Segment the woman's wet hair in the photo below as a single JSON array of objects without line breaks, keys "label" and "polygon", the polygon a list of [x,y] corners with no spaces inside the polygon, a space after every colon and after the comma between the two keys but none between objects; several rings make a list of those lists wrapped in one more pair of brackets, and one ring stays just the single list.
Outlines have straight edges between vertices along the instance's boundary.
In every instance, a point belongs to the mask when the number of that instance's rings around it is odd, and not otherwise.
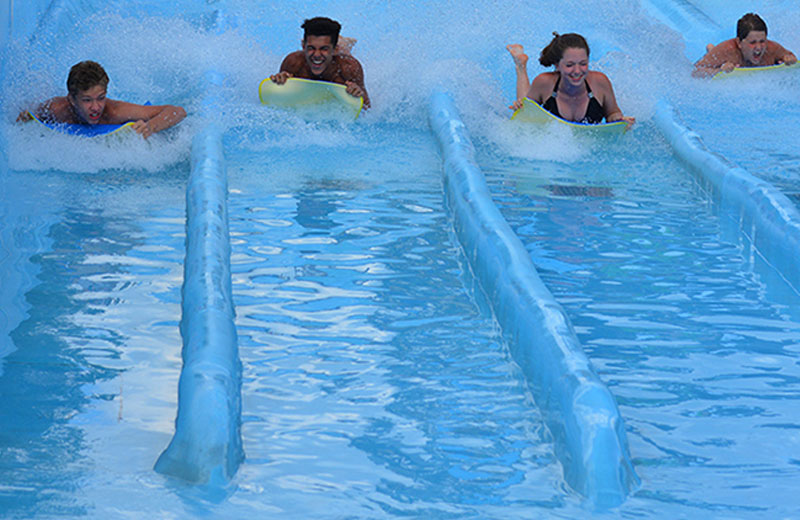
[{"label": "woman's wet hair", "polygon": [[304,30],[303,43],[307,40],[308,36],[329,36],[331,40],[331,44],[335,48],[338,42],[339,33],[341,29],[341,25],[337,21],[324,17],[314,17],[316,18],[306,19],[301,26]]},{"label": "woman's wet hair", "polygon": [[542,66],[556,66],[563,56],[564,52],[567,48],[576,48],[585,49],[588,58],[590,52],[588,44],[583,36],[576,33],[568,33],[560,35],[554,31],[554,37],[548,45],[541,51],[539,61]]},{"label": "woman's wet hair", "polygon": [[67,80],[67,89],[69,94],[76,97],[80,92],[88,90],[96,85],[100,85],[106,88],[109,82],[109,78],[102,66],[96,62],[87,60],[77,63],[71,67]]},{"label": "woman's wet hair", "polygon": [[747,13],[737,21],[737,38],[740,42],[745,39],[751,31],[762,31],[767,35],[767,26],[763,19],[758,15],[754,13]]}]

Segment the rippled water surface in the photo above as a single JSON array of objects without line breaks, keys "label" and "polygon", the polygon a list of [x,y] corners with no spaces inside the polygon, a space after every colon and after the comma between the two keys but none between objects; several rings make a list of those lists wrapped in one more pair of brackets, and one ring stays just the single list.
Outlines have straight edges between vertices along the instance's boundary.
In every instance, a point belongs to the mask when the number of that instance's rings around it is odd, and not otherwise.
[{"label": "rippled water surface", "polygon": [[723,229],[727,215],[719,215],[706,195],[645,126],[627,138],[638,158],[620,163],[615,153],[593,151],[588,159],[571,163],[514,161],[485,154],[482,163],[501,210],[528,249],[544,281],[567,311],[594,366],[616,397],[627,427],[632,455],[643,485],[622,511],[692,518],[711,513],[733,518],[791,517],[800,513],[800,503],[791,491],[800,484],[798,402],[800,398],[800,329],[796,295],[759,274],[748,248]]},{"label": "rippled water surface", "polygon": [[177,379],[180,368],[178,324],[183,252],[183,215],[179,208],[184,189],[179,169],[159,174],[107,172],[85,175],[44,172],[8,172],[4,173],[0,213],[6,216],[2,245],[3,339],[12,342],[6,347],[0,382],[0,515],[5,518],[98,517],[110,515],[128,500],[145,495],[148,484],[160,480],[152,472],[153,461],[169,439],[173,426]]},{"label": "rippled water surface", "polygon": [[[234,287],[241,355],[245,368],[244,396],[246,461],[241,478],[257,480],[260,496],[280,512],[301,516],[338,517],[331,510],[346,511],[354,516],[521,517],[531,510],[575,507],[575,502],[559,490],[559,471],[521,377],[498,340],[490,318],[472,300],[443,209],[438,155],[422,134],[406,132],[403,149],[385,148],[378,155],[362,150],[363,162],[347,162],[347,154],[304,147],[287,153],[278,149],[260,154],[260,159],[234,163],[231,187]],[[304,156],[304,167],[292,166],[291,157]]]},{"label": "rippled water surface", "polygon": [[[682,54],[684,36],[651,20],[636,0],[609,2],[564,0],[537,18],[506,0],[433,4],[232,0],[172,3],[77,0],[53,3],[41,25],[33,22],[27,35],[18,15],[2,62],[4,114],[0,138],[0,516],[14,518],[648,518],[800,518],[800,423],[797,418],[800,335],[797,301],[671,155],[648,122],[657,99],[668,98],[713,151],[796,194],[799,162],[795,142],[797,77],[724,86],[690,79],[691,61]],[[443,207],[440,160],[427,127],[427,97],[441,86],[453,93],[503,212],[522,239],[551,291],[566,309],[593,364],[620,404],[641,486],[621,507],[605,514],[587,512],[564,484],[541,418],[461,257]],[[242,393],[245,460],[231,485],[223,490],[188,487],[155,473],[151,467],[174,433],[181,340],[178,330],[184,249],[184,196],[192,138],[211,118],[225,132],[234,296],[244,379]],[[555,31],[582,31],[592,45],[592,67],[611,76],[621,107],[639,120],[635,131],[607,149],[555,133],[535,135],[507,122],[515,83],[506,44],[519,41],[534,58]],[[335,17],[358,42],[353,53],[363,63],[374,107],[354,124],[315,121],[259,105],[256,86],[299,44],[302,18],[319,14]],[[67,65],[89,57],[108,67],[111,98],[183,105],[190,116],[171,132],[118,148],[51,135],[11,123],[21,106],[62,93]],[[770,22],[770,33],[798,53],[798,10],[783,0],[755,4]],[[723,27],[744,3],[713,0],[703,7]],[[202,101],[214,96],[219,108],[208,115]],[[210,89],[209,71],[223,80]],[[530,74],[545,71],[531,60]]]}]

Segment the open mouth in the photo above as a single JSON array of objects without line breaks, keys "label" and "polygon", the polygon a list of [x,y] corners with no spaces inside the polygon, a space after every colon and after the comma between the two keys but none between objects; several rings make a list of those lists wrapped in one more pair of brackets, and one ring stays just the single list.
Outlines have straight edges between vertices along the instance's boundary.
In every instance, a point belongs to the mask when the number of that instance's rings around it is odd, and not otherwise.
[{"label": "open mouth", "polygon": [[325,57],[313,57],[309,59],[311,69],[315,72],[319,71],[320,72],[324,70],[325,66]]}]

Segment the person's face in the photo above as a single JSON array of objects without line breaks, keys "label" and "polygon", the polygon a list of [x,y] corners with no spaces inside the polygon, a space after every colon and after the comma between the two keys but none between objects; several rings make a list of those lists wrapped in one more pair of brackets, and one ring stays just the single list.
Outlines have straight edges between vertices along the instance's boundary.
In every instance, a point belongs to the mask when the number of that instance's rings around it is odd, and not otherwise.
[{"label": "person's face", "polygon": [[334,50],[330,36],[317,36],[309,35],[303,43],[303,52],[307,63],[313,75],[320,76],[325,71],[332,61],[334,54]]},{"label": "person's face", "polygon": [[584,79],[588,72],[588,55],[585,49],[581,48],[566,48],[561,59],[557,65],[557,69],[563,79],[575,86],[579,85]]},{"label": "person's face", "polygon": [[68,98],[75,112],[80,119],[89,124],[97,124],[100,120],[106,105],[106,87],[101,85],[96,85],[86,90],[80,91],[75,96],[69,95]]},{"label": "person's face", "polygon": [[767,48],[767,41],[766,32],[762,31],[750,31],[746,37],[742,40],[737,42],[739,48],[746,63],[754,65],[761,65]]}]

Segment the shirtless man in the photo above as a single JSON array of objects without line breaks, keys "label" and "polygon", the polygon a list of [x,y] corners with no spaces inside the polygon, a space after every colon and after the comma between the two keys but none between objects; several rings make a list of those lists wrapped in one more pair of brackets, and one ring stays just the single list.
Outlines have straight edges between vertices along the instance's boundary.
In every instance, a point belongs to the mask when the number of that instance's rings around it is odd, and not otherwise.
[{"label": "shirtless man", "polygon": [[707,54],[696,63],[692,75],[696,77],[710,77],[721,71],[729,72],[738,67],[749,67],[766,66],[784,63],[788,65],[797,62],[796,56],[779,44],[767,39],[767,27],[762,18],[753,13],[748,13],[737,21],[737,37],[720,43],[716,46],[709,44],[707,48]]},{"label": "shirtless man", "polygon": [[[170,105],[153,106],[149,105],[140,105],[106,98],[109,79],[102,66],[92,61],[83,61],[73,66],[70,70],[67,81],[68,95],[52,98],[40,104],[31,111],[39,119],[51,123],[83,124],[87,125],[104,124],[122,124],[133,121],[132,128],[146,139],[155,133],[175,125],[187,115],[182,107]],[[32,119],[30,113],[26,110],[19,114],[17,121],[28,121]]]},{"label": "shirtless man", "polygon": [[355,97],[363,97],[364,107],[369,108],[370,102],[364,83],[364,76],[361,64],[349,54],[349,47],[353,45],[353,40],[344,38],[339,43],[339,32],[342,26],[337,22],[323,16],[305,20],[301,27],[304,29],[301,51],[296,51],[285,57],[280,67],[280,72],[271,76],[271,80],[279,85],[283,84],[291,77],[328,81],[345,85],[348,93]]}]

